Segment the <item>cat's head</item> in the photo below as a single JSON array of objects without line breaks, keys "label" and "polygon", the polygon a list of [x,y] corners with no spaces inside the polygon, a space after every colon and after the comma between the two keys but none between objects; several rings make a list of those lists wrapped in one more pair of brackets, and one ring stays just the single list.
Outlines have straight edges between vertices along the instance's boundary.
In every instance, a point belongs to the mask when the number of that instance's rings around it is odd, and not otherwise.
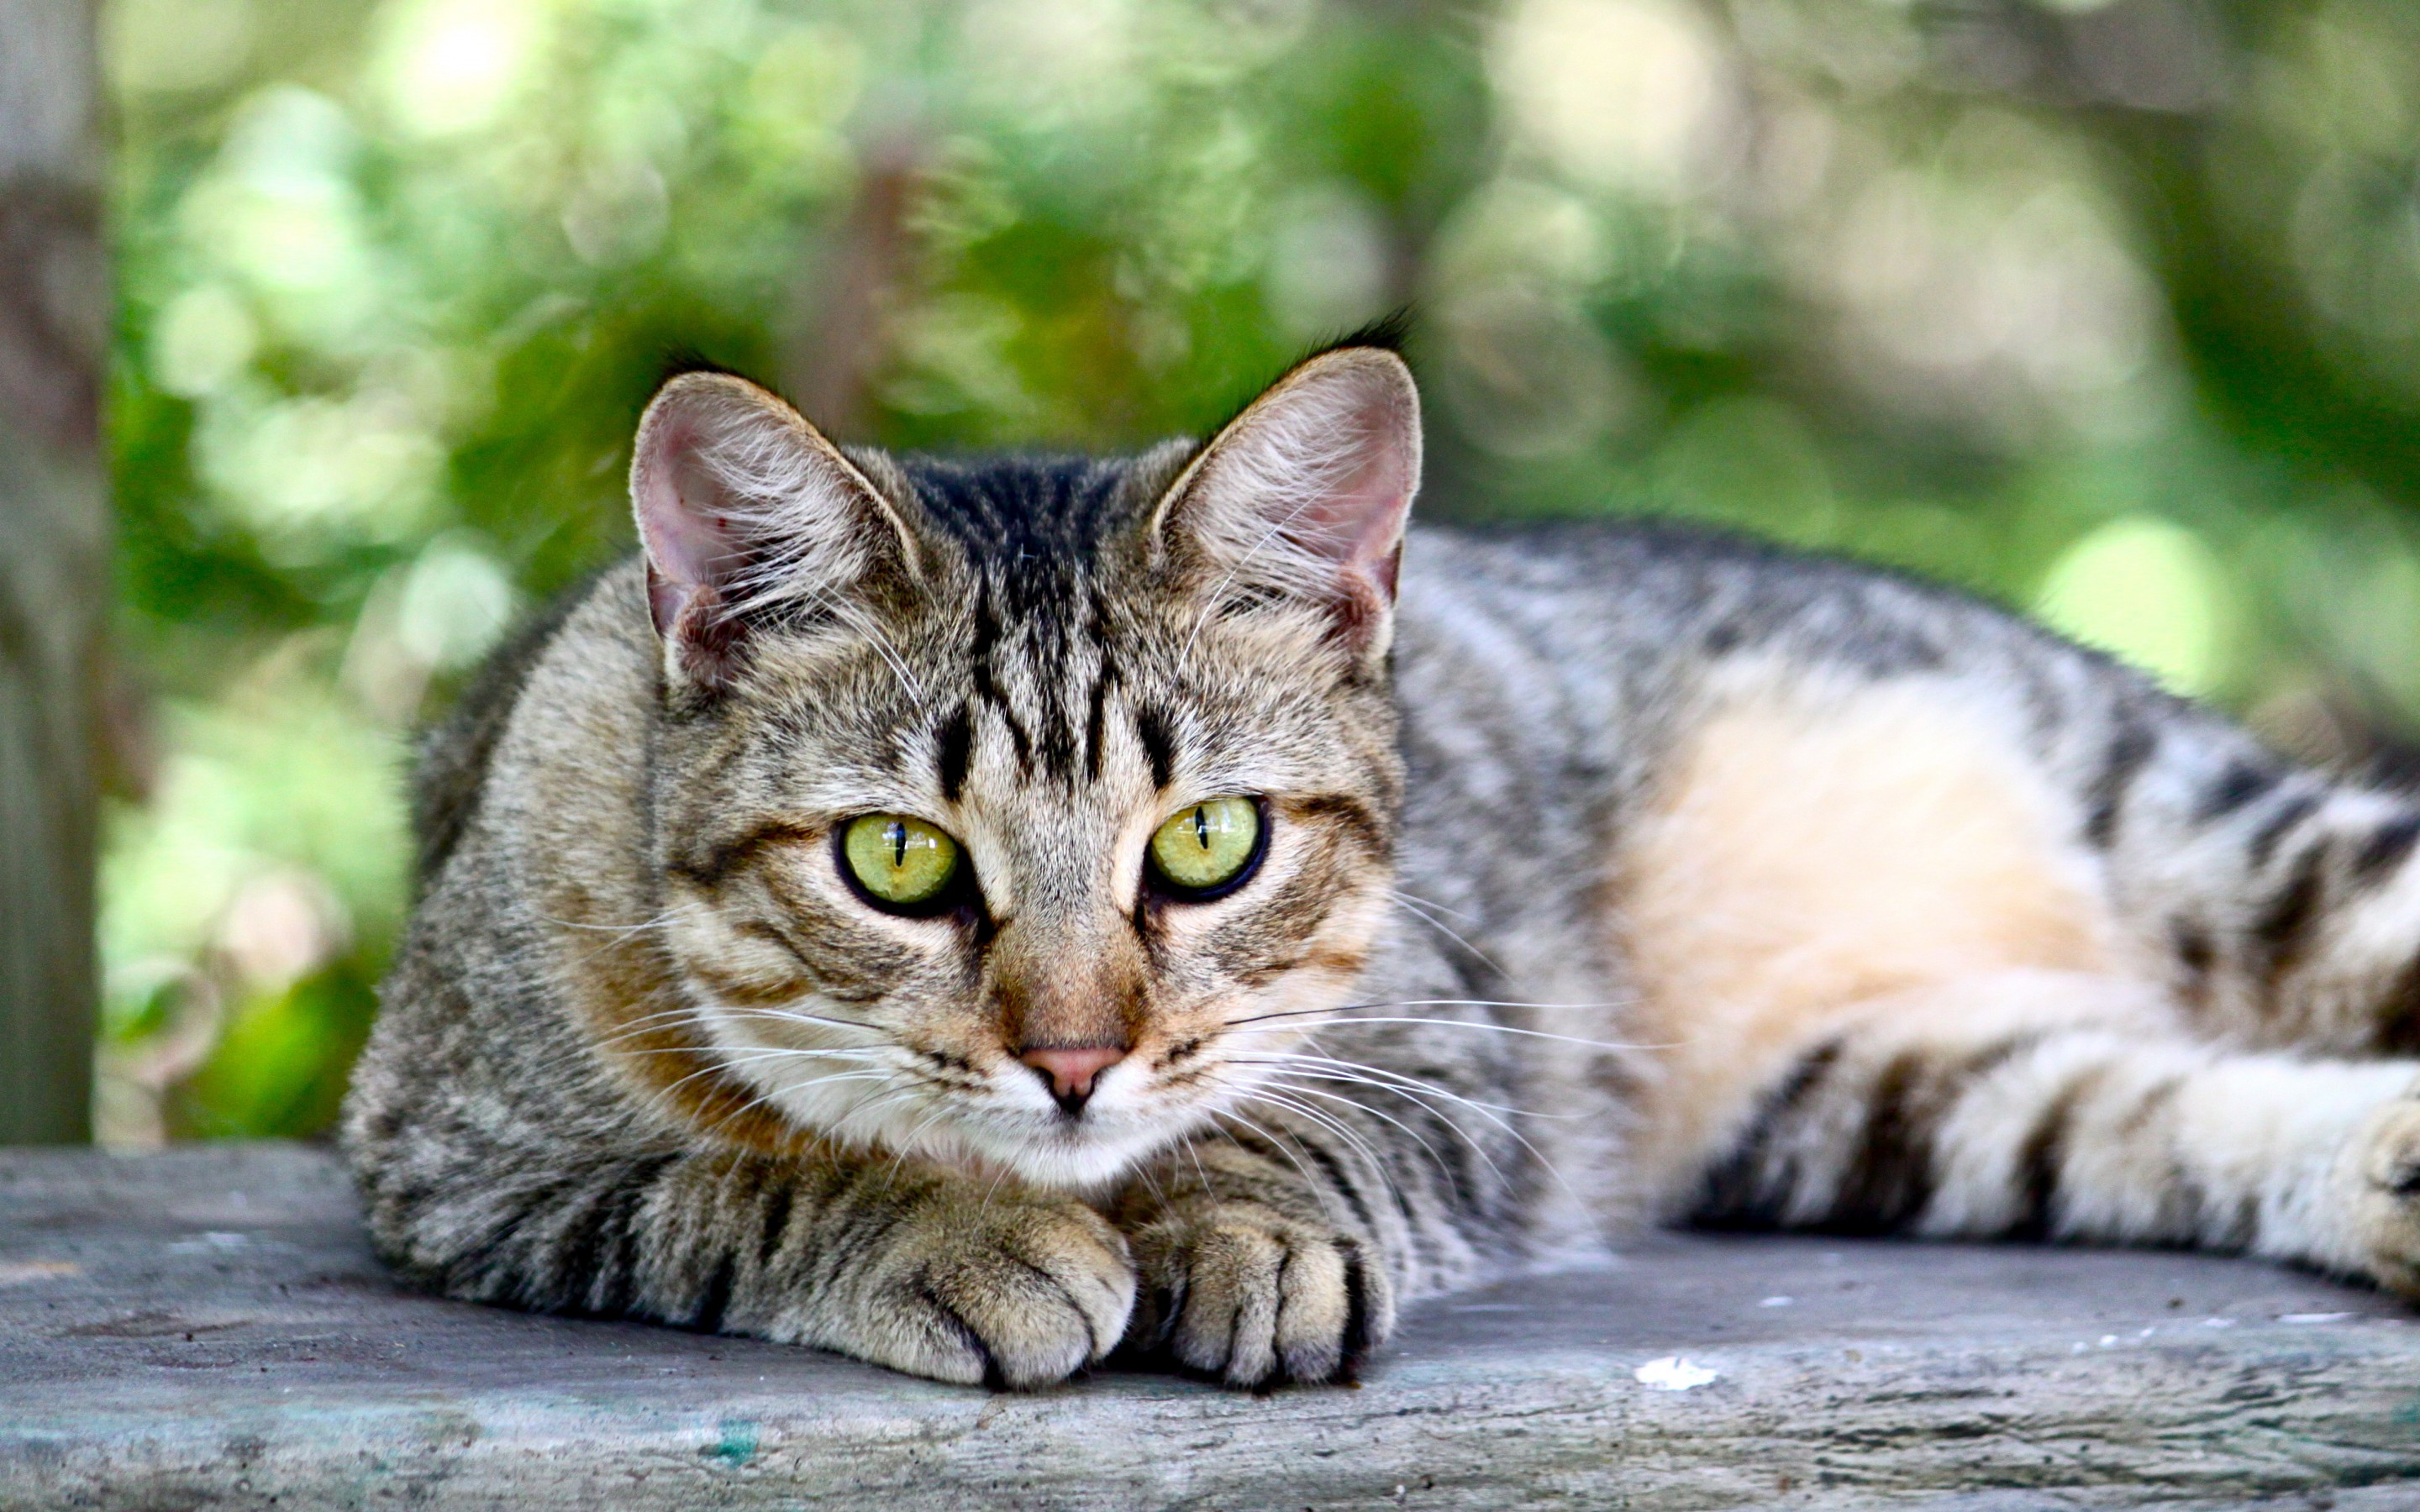
[{"label": "cat's head", "polygon": [[1069,1185],[1104,1181],[1237,1101],[1293,1035],[1344,1001],[1385,917],[1400,773],[1388,669],[1396,567],[1421,457],[1417,393],[1400,359],[1376,347],[1345,346],[1304,362],[1203,445],[1173,443],[1132,459],[936,461],[836,449],[785,404],[735,377],[696,373],[665,384],[641,422],[631,481],[663,671],[651,816],[666,951],[724,1072],[802,1130]]}]

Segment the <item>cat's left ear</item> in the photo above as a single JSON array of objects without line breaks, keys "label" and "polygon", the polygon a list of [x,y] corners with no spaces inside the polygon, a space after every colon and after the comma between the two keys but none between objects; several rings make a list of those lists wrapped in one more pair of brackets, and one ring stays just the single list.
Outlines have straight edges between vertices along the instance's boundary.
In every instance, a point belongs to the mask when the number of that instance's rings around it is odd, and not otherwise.
[{"label": "cat's left ear", "polygon": [[1272,594],[1329,610],[1335,633],[1357,654],[1382,655],[1388,643],[1406,517],[1421,474],[1421,433],[1418,393],[1404,362],[1386,347],[1356,346],[1328,350],[1300,363],[1224,427],[1182,472],[1155,513],[1151,528],[1155,548],[1177,556],[1204,593],[1264,598]]}]

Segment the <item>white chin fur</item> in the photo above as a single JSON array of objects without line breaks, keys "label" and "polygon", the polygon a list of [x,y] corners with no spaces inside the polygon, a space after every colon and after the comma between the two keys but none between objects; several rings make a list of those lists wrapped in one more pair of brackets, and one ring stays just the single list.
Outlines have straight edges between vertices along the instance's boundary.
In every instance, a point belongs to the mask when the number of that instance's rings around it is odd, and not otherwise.
[{"label": "white chin fur", "polygon": [[[1088,1191],[1111,1184],[1198,1124],[1190,1115],[1175,1119],[1140,1117],[1114,1093],[1097,1099],[1082,1121],[1065,1122],[1036,1088],[1033,1106],[1014,1105],[990,1118],[992,1100],[961,1108],[939,1105],[944,1094],[914,1084],[912,1075],[883,1059],[861,1059],[868,1045],[833,1043],[831,1056],[786,1050],[773,1054],[735,1035],[722,1044],[728,1068],[795,1124],[840,1142],[990,1175],[1004,1170],[1036,1186]],[[996,1100],[1020,1104],[1023,1100],[993,1093]]]}]

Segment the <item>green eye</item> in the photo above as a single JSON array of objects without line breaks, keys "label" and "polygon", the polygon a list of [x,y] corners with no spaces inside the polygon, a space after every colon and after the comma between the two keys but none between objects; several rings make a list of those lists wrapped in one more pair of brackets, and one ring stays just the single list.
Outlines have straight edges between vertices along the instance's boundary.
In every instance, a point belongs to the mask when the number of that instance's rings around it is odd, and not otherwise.
[{"label": "green eye", "polygon": [[1222,797],[1189,806],[1166,821],[1154,835],[1148,847],[1152,867],[1159,880],[1176,894],[1199,899],[1215,896],[1242,883],[1260,858],[1264,828],[1259,803],[1248,797]]},{"label": "green eye", "polygon": [[948,890],[960,871],[960,847],[949,835],[921,820],[903,815],[879,813],[860,816],[843,829],[840,850],[846,870],[872,901],[884,907],[909,911],[936,902]]}]

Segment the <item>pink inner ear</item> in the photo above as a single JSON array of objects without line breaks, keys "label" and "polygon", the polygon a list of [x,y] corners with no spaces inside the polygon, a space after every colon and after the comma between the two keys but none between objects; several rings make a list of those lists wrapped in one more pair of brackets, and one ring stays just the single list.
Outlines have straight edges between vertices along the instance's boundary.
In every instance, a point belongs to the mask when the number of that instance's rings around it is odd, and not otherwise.
[{"label": "pink inner ear", "polygon": [[1350,594],[1366,585],[1388,600],[1394,596],[1403,527],[1414,486],[1401,444],[1383,413],[1361,415],[1355,467],[1311,510],[1316,540],[1308,543],[1334,557]]},{"label": "pink inner ear", "polygon": [[1297,486],[1311,496],[1291,518],[1273,521],[1297,547],[1333,564],[1330,585],[1342,612],[1344,629],[1356,640],[1388,609],[1395,596],[1405,517],[1418,485],[1419,441],[1417,401],[1399,367],[1364,362],[1344,370],[1312,377],[1297,393],[1277,394],[1273,412],[1262,418],[1268,429],[1255,440],[1280,454],[1303,455],[1303,431],[1314,438],[1323,430],[1344,443],[1322,465],[1313,463]]},{"label": "pink inner ear", "polygon": [[1421,447],[1419,396],[1408,370],[1392,352],[1350,347],[1311,358],[1258,400],[1215,440],[1156,528],[1189,540],[1210,569],[1204,583],[1220,594],[1233,583],[1328,609],[1345,642],[1363,652],[1382,642],[1396,587],[1404,520],[1419,485]]},{"label": "pink inner ear", "polygon": [[636,516],[647,559],[651,616],[659,634],[669,635],[690,604],[720,598],[724,577],[743,556],[718,484],[696,455],[705,435],[694,416],[675,412],[661,416],[642,440],[642,453],[634,468]]}]

